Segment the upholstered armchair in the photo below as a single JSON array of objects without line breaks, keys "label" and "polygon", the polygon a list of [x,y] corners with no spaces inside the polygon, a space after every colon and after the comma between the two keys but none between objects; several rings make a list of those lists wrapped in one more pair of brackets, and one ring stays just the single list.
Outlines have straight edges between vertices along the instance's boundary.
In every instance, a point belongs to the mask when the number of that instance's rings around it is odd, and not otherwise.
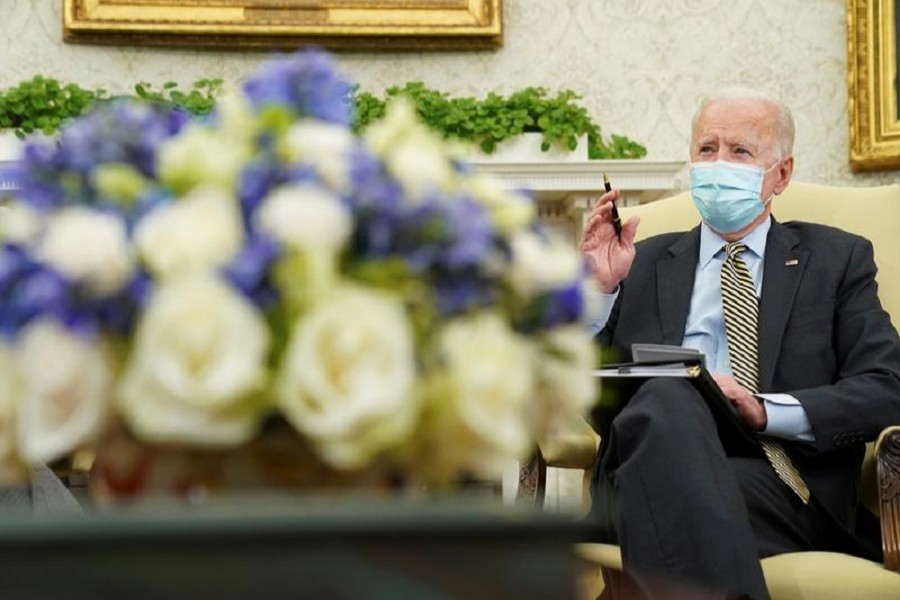
[{"label": "upholstered armchair", "polygon": [[[900,424],[883,432],[877,441],[869,446],[860,481],[860,492],[864,505],[880,517],[884,555],[883,565],[846,555],[823,552],[794,553],[763,559],[762,564],[773,600],[868,598],[900,598]],[[873,242],[879,271],[877,277],[881,301],[896,323],[900,323],[900,185],[865,188],[831,187],[794,182],[781,196],[774,199],[773,212],[779,221],[804,220],[835,226],[865,236]],[[531,483],[530,495],[537,500],[541,497],[540,487],[546,467],[591,469],[598,439],[588,428],[582,426],[543,445],[535,460],[523,470],[523,480]],[[688,230],[699,221],[688,192],[667,199],[619,211],[623,219],[637,215],[641,217],[638,238],[644,238],[667,231]],[[583,559],[600,567],[610,598],[624,588],[618,547],[599,544],[584,544],[577,549]]]}]

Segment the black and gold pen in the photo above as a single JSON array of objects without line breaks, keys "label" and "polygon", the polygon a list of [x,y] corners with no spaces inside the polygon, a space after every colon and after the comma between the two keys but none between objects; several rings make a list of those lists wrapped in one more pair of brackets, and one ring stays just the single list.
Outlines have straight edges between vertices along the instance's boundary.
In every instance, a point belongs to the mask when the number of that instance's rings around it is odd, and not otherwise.
[{"label": "black and gold pen", "polygon": [[[612,201],[611,212],[612,222],[617,238],[621,238],[622,227],[620,218],[617,209],[617,207],[614,200]],[[607,174],[604,171],[603,175],[604,187],[606,192],[611,192],[612,190]]]}]

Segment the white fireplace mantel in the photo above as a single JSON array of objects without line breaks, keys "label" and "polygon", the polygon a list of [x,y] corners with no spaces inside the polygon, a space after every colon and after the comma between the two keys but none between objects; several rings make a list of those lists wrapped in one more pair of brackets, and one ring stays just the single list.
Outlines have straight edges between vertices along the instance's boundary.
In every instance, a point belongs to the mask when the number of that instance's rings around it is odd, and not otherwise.
[{"label": "white fireplace mantel", "polygon": [[675,193],[679,187],[678,175],[686,165],[686,161],[632,160],[617,160],[519,162],[471,161],[478,171],[494,175],[509,189],[527,190],[532,193],[538,203],[541,219],[558,229],[573,240],[578,239],[584,222],[593,202],[603,191],[603,174],[606,173],[613,187],[620,190],[623,206],[645,203]]},{"label": "white fireplace mantel", "polygon": [[659,161],[640,159],[636,160],[595,160],[571,162],[505,162],[475,161],[471,162],[479,171],[493,174],[511,188],[526,189],[535,192],[539,201],[557,201],[572,194],[601,193],[603,186],[603,172],[607,174],[613,187],[622,190],[623,196],[633,202],[647,202],[677,188],[677,175],[685,165],[685,161]]}]

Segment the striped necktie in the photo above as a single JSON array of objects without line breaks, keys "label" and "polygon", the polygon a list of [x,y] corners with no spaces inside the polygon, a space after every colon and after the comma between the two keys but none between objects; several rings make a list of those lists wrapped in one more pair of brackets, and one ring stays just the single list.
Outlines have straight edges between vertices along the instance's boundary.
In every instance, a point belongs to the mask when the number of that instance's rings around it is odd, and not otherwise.
[{"label": "striped necktie", "polygon": [[[748,247],[741,242],[731,242],[724,247],[727,255],[721,270],[721,289],[724,319],[730,363],[735,380],[752,394],[759,392],[758,336],[759,326],[759,305],[751,275],[741,255]],[[802,477],[779,442],[760,437],[759,441],[766,457],[781,480],[789,486],[806,504],[809,500],[810,492]]]}]

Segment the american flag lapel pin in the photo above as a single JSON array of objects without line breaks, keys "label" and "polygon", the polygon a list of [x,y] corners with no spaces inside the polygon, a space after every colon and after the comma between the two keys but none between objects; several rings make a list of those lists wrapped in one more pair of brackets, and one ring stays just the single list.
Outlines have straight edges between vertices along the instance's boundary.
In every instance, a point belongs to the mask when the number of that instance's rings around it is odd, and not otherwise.
[{"label": "american flag lapel pin", "polygon": [[785,266],[796,266],[800,263],[798,259],[790,259],[785,262]]}]

